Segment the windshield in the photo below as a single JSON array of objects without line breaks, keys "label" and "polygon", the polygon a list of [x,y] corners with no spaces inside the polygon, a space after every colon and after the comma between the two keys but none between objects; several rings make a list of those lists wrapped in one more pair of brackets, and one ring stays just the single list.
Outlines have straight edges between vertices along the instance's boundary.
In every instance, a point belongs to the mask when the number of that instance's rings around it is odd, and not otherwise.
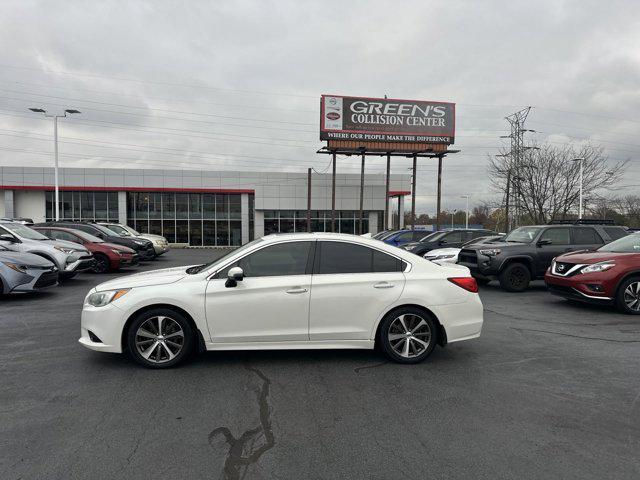
[{"label": "windshield", "polygon": [[640,234],[630,234],[601,247],[597,251],[603,252],[622,253],[640,253]]},{"label": "windshield", "polygon": [[108,229],[113,231],[117,233],[118,235],[122,235],[124,237],[130,237],[131,233],[125,228],[118,225],[110,224],[106,226]]},{"label": "windshield", "polygon": [[390,232],[389,230],[385,230],[385,231],[380,232],[371,237],[374,239],[381,239],[384,237],[385,237],[390,234]]},{"label": "windshield", "polygon": [[204,270],[206,270],[216,265],[216,264],[224,262],[228,258],[236,254],[246,250],[256,244],[263,241],[262,238],[260,238],[248,243],[241,247],[232,251],[225,255],[208,263],[191,267],[186,270],[186,273],[191,274],[196,274]]},{"label": "windshield", "polygon": [[120,236],[112,230],[101,225],[96,224],[92,224],[93,228],[94,227],[106,235],[113,236]]},{"label": "windshield", "polygon": [[123,228],[132,235],[135,236],[141,236],[141,234],[137,231],[130,227],[126,225],[124,225],[120,227]]},{"label": "windshield", "polygon": [[7,224],[9,223],[1,225],[15,235],[26,239],[35,240],[49,240],[47,237],[36,231],[30,228],[20,224],[13,224],[15,223]]},{"label": "windshield", "polygon": [[386,232],[378,238],[376,239],[380,240],[384,240],[401,231],[397,230],[393,230],[395,231],[390,231]]},{"label": "windshield", "polygon": [[446,233],[447,235],[448,231],[441,231],[439,232],[435,232],[428,235],[420,239],[420,242],[429,242],[436,241],[442,238]]},{"label": "windshield", "polygon": [[505,238],[505,242],[531,243],[533,240],[542,229],[542,227],[519,227],[514,230]]}]

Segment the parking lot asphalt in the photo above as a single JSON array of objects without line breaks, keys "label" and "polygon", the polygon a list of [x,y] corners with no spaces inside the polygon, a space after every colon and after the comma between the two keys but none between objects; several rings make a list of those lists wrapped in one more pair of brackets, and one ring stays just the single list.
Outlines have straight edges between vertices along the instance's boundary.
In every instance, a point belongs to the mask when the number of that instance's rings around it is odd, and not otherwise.
[{"label": "parking lot asphalt", "polygon": [[[138,367],[125,356],[88,351],[77,343],[82,302],[88,289],[117,275],[82,274],[59,287],[39,294],[0,298],[0,479],[117,479],[179,478],[183,479],[403,478],[640,479],[640,318],[620,314],[610,309],[575,305],[549,295],[540,281],[524,294],[508,294],[492,284],[480,290],[486,313],[482,338],[437,349],[425,363],[407,366],[391,363],[374,351],[209,352],[178,368],[157,372]],[[222,252],[213,250],[175,250],[137,270],[201,263]]]}]

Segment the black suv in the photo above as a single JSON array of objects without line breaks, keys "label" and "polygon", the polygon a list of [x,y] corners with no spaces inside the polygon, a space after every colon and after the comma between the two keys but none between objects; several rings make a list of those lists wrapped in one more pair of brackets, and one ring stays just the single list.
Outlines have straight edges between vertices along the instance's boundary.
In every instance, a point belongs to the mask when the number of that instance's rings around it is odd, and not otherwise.
[{"label": "black suv", "polygon": [[411,242],[400,246],[404,249],[421,256],[434,249],[445,247],[448,248],[459,248],[464,244],[474,239],[495,234],[493,231],[481,229],[454,229],[450,230],[441,230],[430,234],[426,234],[419,242]]},{"label": "black suv", "polygon": [[152,241],[141,238],[134,239],[121,236],[103,226],[91,222],[55,221],[42,223],[36,224],[36,226],[54,226],[70,228],[86,232],[99,238],[107,242],[128,247],[136,251],[141,259],[152,259],[156,256]]},{"label": "black suv", "polygon": [[555,225],[527,226],[514,229],[503,242],[485,246],[470,246],[460,251],[457,263],[469,267],[472,275],[480,283],[487,283],[494,279],[498,279],[502,288],[511,292],[525,291],[532,279],[543,278],[554,257],[571,251],[592,250],[628,234],[627,230],[623,227],[611,225],[589,225],[553,224]]}]

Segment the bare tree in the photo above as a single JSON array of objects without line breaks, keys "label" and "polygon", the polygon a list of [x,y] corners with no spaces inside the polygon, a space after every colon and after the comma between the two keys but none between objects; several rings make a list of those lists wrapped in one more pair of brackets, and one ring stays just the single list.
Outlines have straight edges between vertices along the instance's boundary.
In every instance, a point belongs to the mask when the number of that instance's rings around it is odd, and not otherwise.
[{"label": "bare tree", "polygon": [[541,143],[537,148],[526,151],[519,165],[515,165],[507,152],[503,152],[503,156],[490,158],[489,172],[494,189],[506,196],[507,184],[509,184],[509,204],[518,207],[519,220],[526,223],[543,224],[553,220],[567,218],[571,211],[576,211],[579,199],[579,162],[572,161],[577,158],[583,158],[583,194],[585,198],[593,197],[596,191],[616,184],[621,178],[626,162],[619,162],[612,165],[604,154],[602,148],[591,145],[585,145],[578,148],[571,146],[559,147]]}]

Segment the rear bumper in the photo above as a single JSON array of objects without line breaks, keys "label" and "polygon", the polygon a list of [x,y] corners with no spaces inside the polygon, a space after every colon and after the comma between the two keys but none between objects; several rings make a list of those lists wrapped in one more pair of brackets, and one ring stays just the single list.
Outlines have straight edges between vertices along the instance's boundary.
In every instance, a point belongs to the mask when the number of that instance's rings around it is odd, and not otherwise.
[{"label": "rear bumper", "polygon": [[446,333],[448,343],[472,339],[480,336],[483,324],[483,306],[478,294],[470,294],[468,302],[430,307],[434,314],[440,322]]}]

